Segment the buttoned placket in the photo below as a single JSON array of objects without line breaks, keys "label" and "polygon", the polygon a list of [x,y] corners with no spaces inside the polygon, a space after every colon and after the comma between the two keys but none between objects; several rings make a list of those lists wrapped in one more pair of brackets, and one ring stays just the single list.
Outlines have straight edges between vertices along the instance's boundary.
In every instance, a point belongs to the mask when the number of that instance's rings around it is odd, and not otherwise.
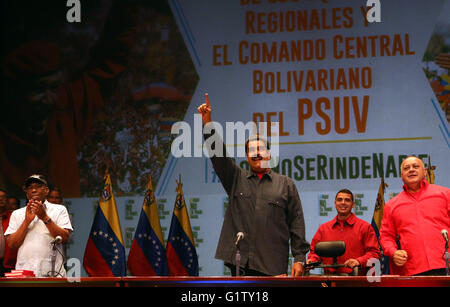
[{"label": "buttoned placket", "polygon": [[[348,224],[347,220],[341,221],[337,220],[336,222],[336,223],[338,226],[341,233],[343,233],[344,229],[346,225],[350,227],[353,225],[349,223]],[[337,217],[335,218],[337,219]]]},{"label": "buttoned placket", "polygon": [[336,215],[336,220],[332,227],[332,228],[337,227],[338,227],[339,230],[342,234],[343,230],[343,226],[344,228],[343,222],[340,221]]},{"label": "buttoned placket", "polygon": [[[416,220],[421,220],[423,216],[422,215],[420,211],[419,205],[420,197],[423,192],[424,185],[421,185],[421,189],[416,193],[411,193],[406,190],[408,189],[405,190],[407,195],[414,201],[414,207],[416,215]],[[423,240],[421,240],[422,245],[422,249],[425,251],[427,250],[427,246]],[[429,253],[425,253],[425,256],[427,260],[428,267],[430,267]],[[423,223],[418,223],[418,227],[420,227],[420,232],[423,233]]]},{"label": "buttoned placket", "polygon": [[[255,220],[256,214],[253,214],[253,217],[251,222],[252,224],[248,230],[248,238],[247,242],[249,242],[247,263],[241,263],[241,266],[246,266],[247,264],[250,265],[250,261],[254,259],[255,241],[252,237],[256,222]],[[250,196],[253,201],[251,201],[251,202],[253,206],[253,212],[255,212],[257,208],[257,199],[259,191],[258,186],[259,188],[259,181],[255,184],[257,185],[257,189],[250,189],[250,195]],[[253,177],[258,177],[254,174],[251,174],[247,176],[247,180],[249,180],[249,185],[253,185],[254,183],[250,181],[255,180]],[[254,196],[252,192],[251,191],[256,191],[255,195]]]},{"label": "buttoned placket", "polygon": [[[252,181],[256,180],[256,182],[251,182],[250,185],[256,185],[256,189],[250,189],[254,191],[254,195],[252,192],[253,204],[253,210],[255,213],[253,216],[251,229],[248,230],[250,231],[255,229],[257,215],[256,212],[257,210],[261,210],[259,202],[261,202],[259,200],[263,198],[263,190],[264,180],[268,180],[263,177],[267,174],[263,174],[260,180],[257,174],[252,173],[246,177],[248,180]],[[254,252],[255,248],[256,240],[249,240],[250,244],[249,245],[249,253],[247,262],[250,263],[251,260],[255,261],[254,260]],[[249,235],[252,237],[253,233]],[[242,262],[241,265],[243,265]]]}]

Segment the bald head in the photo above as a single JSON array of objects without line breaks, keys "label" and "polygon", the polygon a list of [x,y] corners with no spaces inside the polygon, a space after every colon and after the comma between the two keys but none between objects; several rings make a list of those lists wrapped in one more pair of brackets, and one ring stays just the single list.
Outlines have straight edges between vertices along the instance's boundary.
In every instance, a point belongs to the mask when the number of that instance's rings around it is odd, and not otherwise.
[{"label": "bald head", "polygon": [[401,177],[403,182],[406,186],[410,192],[418,192],[421,186],[421,182],[426,178],[426,169],[423,162],[420,158],[413,156],[409,156],[402,162],[401,167]]}]

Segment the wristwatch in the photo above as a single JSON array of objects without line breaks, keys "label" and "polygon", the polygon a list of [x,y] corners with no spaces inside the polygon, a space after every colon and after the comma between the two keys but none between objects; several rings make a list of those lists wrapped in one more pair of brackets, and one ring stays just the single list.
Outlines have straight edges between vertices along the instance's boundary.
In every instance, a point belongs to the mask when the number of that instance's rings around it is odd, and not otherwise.
[{"label": "wristwatch", "polygon": [[46,225],[52,222],[52,218],[51,220],[50,216],[47,220],[46,220],[42,222]]}]

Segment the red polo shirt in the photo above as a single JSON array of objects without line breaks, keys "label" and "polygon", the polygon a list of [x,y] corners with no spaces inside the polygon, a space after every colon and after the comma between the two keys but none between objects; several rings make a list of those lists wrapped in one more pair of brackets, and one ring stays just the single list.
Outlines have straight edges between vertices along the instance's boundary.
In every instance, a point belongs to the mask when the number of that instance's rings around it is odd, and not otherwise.
[{"label": "red polo shirt", "polygon": [[[311,245],[311,250],[307,258],[316,261],[322,261],[323,264],[333,264],[333,258],[320,258],[314,251],[315,246],[318,242],[325,241],[344,241],[346,245],[345,253],[337,258],[337,263],[342,264],[349,259],[357,259],[360,263],[360,275],[364,275],[367,271],[366,264],[369,258],[380,258],[380,254],[379,245],[374,231],[371,225],[365,221],[358,218],[352,213],[345,221],[339,220],[337,216],[332,220],[321,225],[312,240]],[[337,269],[325,269],[325,273],[329,274],[336,273],[351,273],[352,269],[344,267]]]},{"label": "red polo shirt", "polygon": [[[5,239],[5,252],[3,260],[3,264],[5,268],[9,269],[13,269],[15,267],[17,255],[18,250],[14,250],[10,248],[6,242],[6,237]],[[12,213],[6,212],[2,215],[2,222],[3,232],[7,232],[6,231],[9,225],[9,222],[11,214]]]},{"label": "red polo shirt", "polygon": [[394,273],[402,275],[412,275],[435,269],[445,268],[445,262],[443,256],[445,249],[445,241],[440,233],[442,229],[450,230],[450,189],[438,185],[430,184],[424,179],[421,184],[421,189],[416,193],[410,193],[404,185],[403,191],[387,203],[385,207],[380,232],[380,243],[386,255],[392,257],[394,253],[398,248],[395,242],[397,234],[400,238],[401,249],[406,251],[408,255],[408,259],[404,266],[398,267],[391,260]]}]

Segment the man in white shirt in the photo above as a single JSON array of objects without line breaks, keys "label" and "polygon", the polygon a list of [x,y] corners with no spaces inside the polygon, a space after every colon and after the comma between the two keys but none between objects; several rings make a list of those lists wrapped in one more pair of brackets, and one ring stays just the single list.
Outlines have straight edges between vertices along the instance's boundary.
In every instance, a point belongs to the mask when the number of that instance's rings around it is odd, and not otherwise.
[{"label": "man in white shirt", "polygon": [[[18,250],[16,269],[29,270],[33,271],[37,277],[51,276],[52,266],[53,244],[51,243],[56,237],[61,236],[61,243],[66,242],[70,234],[73,230],[67,210],[64,206],[50,203],[46,199],[49,192],[48,184],[44,176],[35,174],[27,178],[23,187],[28,201],[27,206],[14,211],[11,216],[9,226],[5,233],[7,237],[7,242],[10,247]],[[61,253],[56,252],[56,259],[54,269],[56,276],[63,277],[66,273],[63,264]],[[59,243],[56,247],[61,252],[61,244]]]}]

